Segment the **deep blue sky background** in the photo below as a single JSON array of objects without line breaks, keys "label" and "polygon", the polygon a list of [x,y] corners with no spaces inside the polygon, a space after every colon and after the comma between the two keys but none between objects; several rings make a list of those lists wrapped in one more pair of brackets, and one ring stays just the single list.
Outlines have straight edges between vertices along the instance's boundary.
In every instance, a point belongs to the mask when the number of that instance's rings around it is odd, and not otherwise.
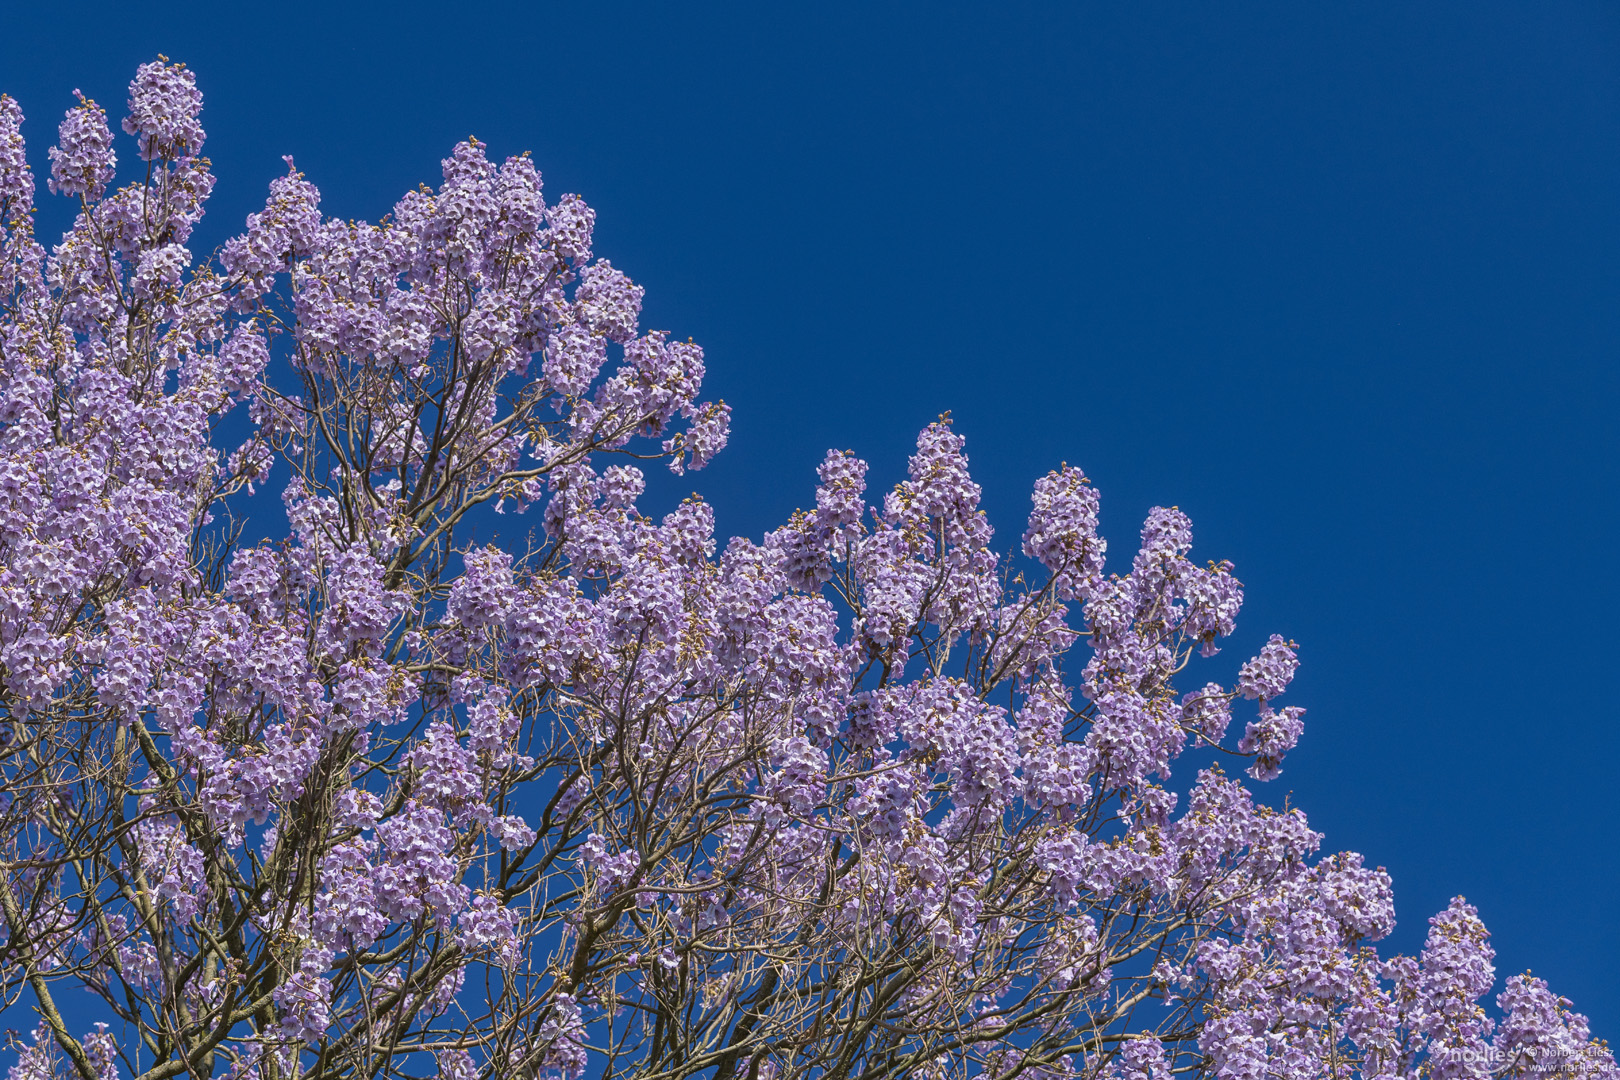
[{"label": "deep blue sky background", "polygon": [[1301,642],[1304,665],[1289,700],[1308,707],[1306,738],[1268,794],[1304,806],[1332,849],[1355,848],[1393,872],[1401,921],[1393,946],[1420,948],[1426,917],[1463,892],[1492,928],[1503,974],[1532,968],[1620,1040],[1620,871],[1616,865],[1616,480],[1620,331],[1620,8],[1600,3],[1473,3],[1415,4],[881,4],[844,6],[559,4],[9,5],[0,42],[0,87],[23,102],[36,169],[76,86],[119,115],[133,67],[161,51],[197,69],[219,185],[198,248],[237,231],[291,152],[338,216],[376,218],[470,132],[504,155],[532,148],[552,195],[578,191],[600,212],[596,249],[648,288],[645,325],[695,337],[709,351],[709,391],[735,406],[732,447],[692,483],[716,504],[722,532],[757,535],[812,499],[813,468],[828,446],[855,449],[892,483],[920,426],[953,409],[1003,545],[1017,542],[1034,479],[1063,460],[1082,465],[1098,484],[1118,563],[1151,504],[1180,504],[1196,523],[1196,558],[1232,558],[1250,599],[1221,676],[1276,630]]}]

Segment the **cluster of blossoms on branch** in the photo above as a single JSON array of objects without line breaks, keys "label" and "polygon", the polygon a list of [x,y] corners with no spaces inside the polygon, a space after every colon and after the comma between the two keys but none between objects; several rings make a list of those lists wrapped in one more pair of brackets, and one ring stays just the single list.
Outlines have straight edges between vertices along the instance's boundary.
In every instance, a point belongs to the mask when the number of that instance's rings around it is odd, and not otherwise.
[{"label": "cluster of blossoms on branch", "polygon": [[[1381,958],[1373,945],[1394,926],[1390,878],[1351,852],[1327,855],[1298,809],[1271,809],[1219,767],[1172,788],[1171,769],[1189,747],[1269,781],[1301,737],[1303,709],[1279,705],[1298,664],[1294,644],[1274,636],[1230,684],[1182,678],[1233,629],[1243,595],[1228,563],[1194,564],[1186,515],[1155,508],[1127,573],[1107,574],[1095,490],[1070,466],[1038,481],[1018,562],[997,554],[960,438],[946,419],[923,430],[904,481],[869,504],[864,460],[829,452],[810,507],[761,540],[716,545],[711,508],[695,496],[661,517],[642,510],[643,461],[697,470],[726,443],[728,408],[701,398],[703,350],[639,325],[642,289],[591,249],[595,213],[573,194],[548,202],[528,157],[493,162],[475,139],[455,146],[438,187],[411,191],[377,224],[330,220],[292,161],[244,232],[204,260],[185,247],[212,188],[194,74],[162,60],[141,67],[128,95],[138,178],[122,187],[106,112],[81,95],[49,152],[51,192],[78,201],[78,220],[48,254],[37,242],[18,103],[0,100],[0,1004],[33,1010],[38,1028],[16,1042],[8,1080],[355,1077],[1064,1078],[1461,1077],[1495,1073],[1616,1079],[1610,1052],[1538,978],[1510,978],[1488,1014],[1494,957],[1476,910],[1459,899],[1434,919],[1421,956]],[[250,544],[243,533],[269,521],[281,538]],[[525,540],[479,544],[497,524]]]}]

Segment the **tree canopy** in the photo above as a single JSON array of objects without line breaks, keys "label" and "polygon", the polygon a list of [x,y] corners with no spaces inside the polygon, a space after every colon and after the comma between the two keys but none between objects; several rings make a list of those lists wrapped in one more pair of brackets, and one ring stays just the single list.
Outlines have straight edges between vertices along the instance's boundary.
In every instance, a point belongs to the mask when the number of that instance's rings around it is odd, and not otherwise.
[{"label": "tree canopy", "polygon": [[[162,59],[138,69],[123,123],[138,162],[122,187],[106,111],[86,98],[62,120],[47,187],[81,212],[48,254],[36,239],[20,106],[0,97],[0,993],[38,1015],[10,1079],[393,1077],[1034,1078],[1620,1076],[1572,1006],[1529,974],[1496,986],[1487,931],[1462,897],[1433,919],[1420,957],[1378,956],[1395,919],[1389,875],[1350,852],[1328,854],[1298,808],[1268,806],[1218,764],[1171,779],[1190,749],[1264,785],[1302,736],[1304,709],[1279,705],[1298,665],[1297,646],[1275,635],[1228,686],[1189,673],[1233,630],[1244,594],[1229,562],[1194,563],[1187,516],[1153,509],[1127,573],[1108,573],[1094,487],[1067,464],[1038,481],[1018,551],[999,554],[949,417],[923,430],[903,482],[869,503],[864,460],[829,451],[810,505],[763,539],[716,543],[712,510],[696,495],[661,517],[642,510],[646,462],[685,474],[725,447],[729,409],[701,398],[705,354],[695,343],[639,327],[643,290],[591,248],[595,213],[575,194],[549,201],[527,155],[496,162],[471,138],[445,158],[441,186],[408,193],[377,223],[330,220],[292,160],[242,234],[203,260],[186,247],[213,186],[192,72]],[[522,543],[476,543],[495,515]]]}]

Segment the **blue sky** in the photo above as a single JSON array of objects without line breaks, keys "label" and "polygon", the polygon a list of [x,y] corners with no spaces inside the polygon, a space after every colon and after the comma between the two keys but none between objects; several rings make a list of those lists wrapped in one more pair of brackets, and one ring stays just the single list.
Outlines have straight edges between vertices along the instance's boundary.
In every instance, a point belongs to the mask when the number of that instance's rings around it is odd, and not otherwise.
[{"label": "blue sky", "polygon": [[[577,191],[600,212],[596,249],[648,288],[645,324],[695,338],[709,350],[709,390],[734,406],[732,447],[696,478],[726,534],[758,535],[813,498],[814,467],[827,447],[855,449],[892,483],[919,428],[952,409],[1003,546],[1017,542],[1033,480],[1063,460],[1083,466],[1098,485],[1117,562],[1128,558],[1148,507],[1178,504],[1194,519],[1197,558],[1232,558],[1250,595],[1229,668],[1276,631],[1301,642],[1303,667],[1289,699],[1308,708],[1306,737],[1268,794],[1304,807],[1332,850],[1355,848],[1394,874],[1401,925],[1392,946],[1419,948],[1428,915],[1465,893],[1492,929],[1503,974],[1532,969],[1592,1016],[1598,1034],[1620,1039],[1615,654],[1620,298],[1620,7],[1595,3],[1412,5],[1225,4],[511,5],[12,5],[0,38],[0,87],[22,101],[37,168],[76,86],[118,112],[134,66],[162,52],[197,69],[219,184],[198,248],[236,231],[291,152],[337,216],[376,218],[469,133],[501,155],[533,149],[551,194]],[[52,206],[40,224],[60,229],[66,207]]]}]

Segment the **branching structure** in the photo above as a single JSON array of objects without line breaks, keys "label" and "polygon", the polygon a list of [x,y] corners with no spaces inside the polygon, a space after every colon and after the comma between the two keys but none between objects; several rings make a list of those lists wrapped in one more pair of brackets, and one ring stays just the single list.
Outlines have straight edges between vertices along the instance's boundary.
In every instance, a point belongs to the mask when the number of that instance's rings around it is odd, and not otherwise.
[{"label": "branching structure", "polygon": [[[193,73],[161,60],[138,70],[123,127],[136,141],[139,175],[115,191],[115,142],[102,107],[84,98],[62,121],[48,186],[81,206],[76,224],[48,254],[36,243],[19,105],[0,98],[0,994],[39,1015],[33,1039],[18,1041],[10,1078],[359,1077],[1062,1078],[1559,1075],[1616,1078],[1610,1053],[1539,979],[1509,979],[1494,1021],[1477,1002],[1495,986],[1486,931],[1461,898],[1435,919],[1421,957],[1380,959],[1372,945],[1394,925],[1389,876],[1349,852],[1325,857],[1300,811],[1258,806],[1240,780],[1213,768],[1173,789],[1171,767],[1190,744],[1269,781],[1302,733],[1302,709],[1276,706],[1298,665],[1294,645],[1275,636],[1228,687],[1184,675],[1232,631],[1243,595],[1228,563],[1193,564],[1186,516],[1154,509],[1128,574],[1106,575],[1094,489],[1070,466],[1038,482],[1018,564],[996,554],[960,438],[945,419],[922,432],[905,481],[869,507],[864,461],[835,451],[820,466],[814,505],[765,538],[716,548],[711,509],[695,496],[659,520],[641,513],[642,461],[699,469],[726,443],[728,408],[699,399],[704,354],[695,344],[638,328],[642,291],[592,250],[593,211],[572,194],[548,204],[527,156],[494,163],[475,139],[454,148],[437,189],[408,193],[378,225],[329,220],[292,162],[242,235],[202,262],[185,247],[212,187]],[[469,534],[534,507],[541,520],[520,546],[476,545]],[[101,1021],[81,1034],[85,988]],[[271,520],[281,540],[242,541]]]}]

